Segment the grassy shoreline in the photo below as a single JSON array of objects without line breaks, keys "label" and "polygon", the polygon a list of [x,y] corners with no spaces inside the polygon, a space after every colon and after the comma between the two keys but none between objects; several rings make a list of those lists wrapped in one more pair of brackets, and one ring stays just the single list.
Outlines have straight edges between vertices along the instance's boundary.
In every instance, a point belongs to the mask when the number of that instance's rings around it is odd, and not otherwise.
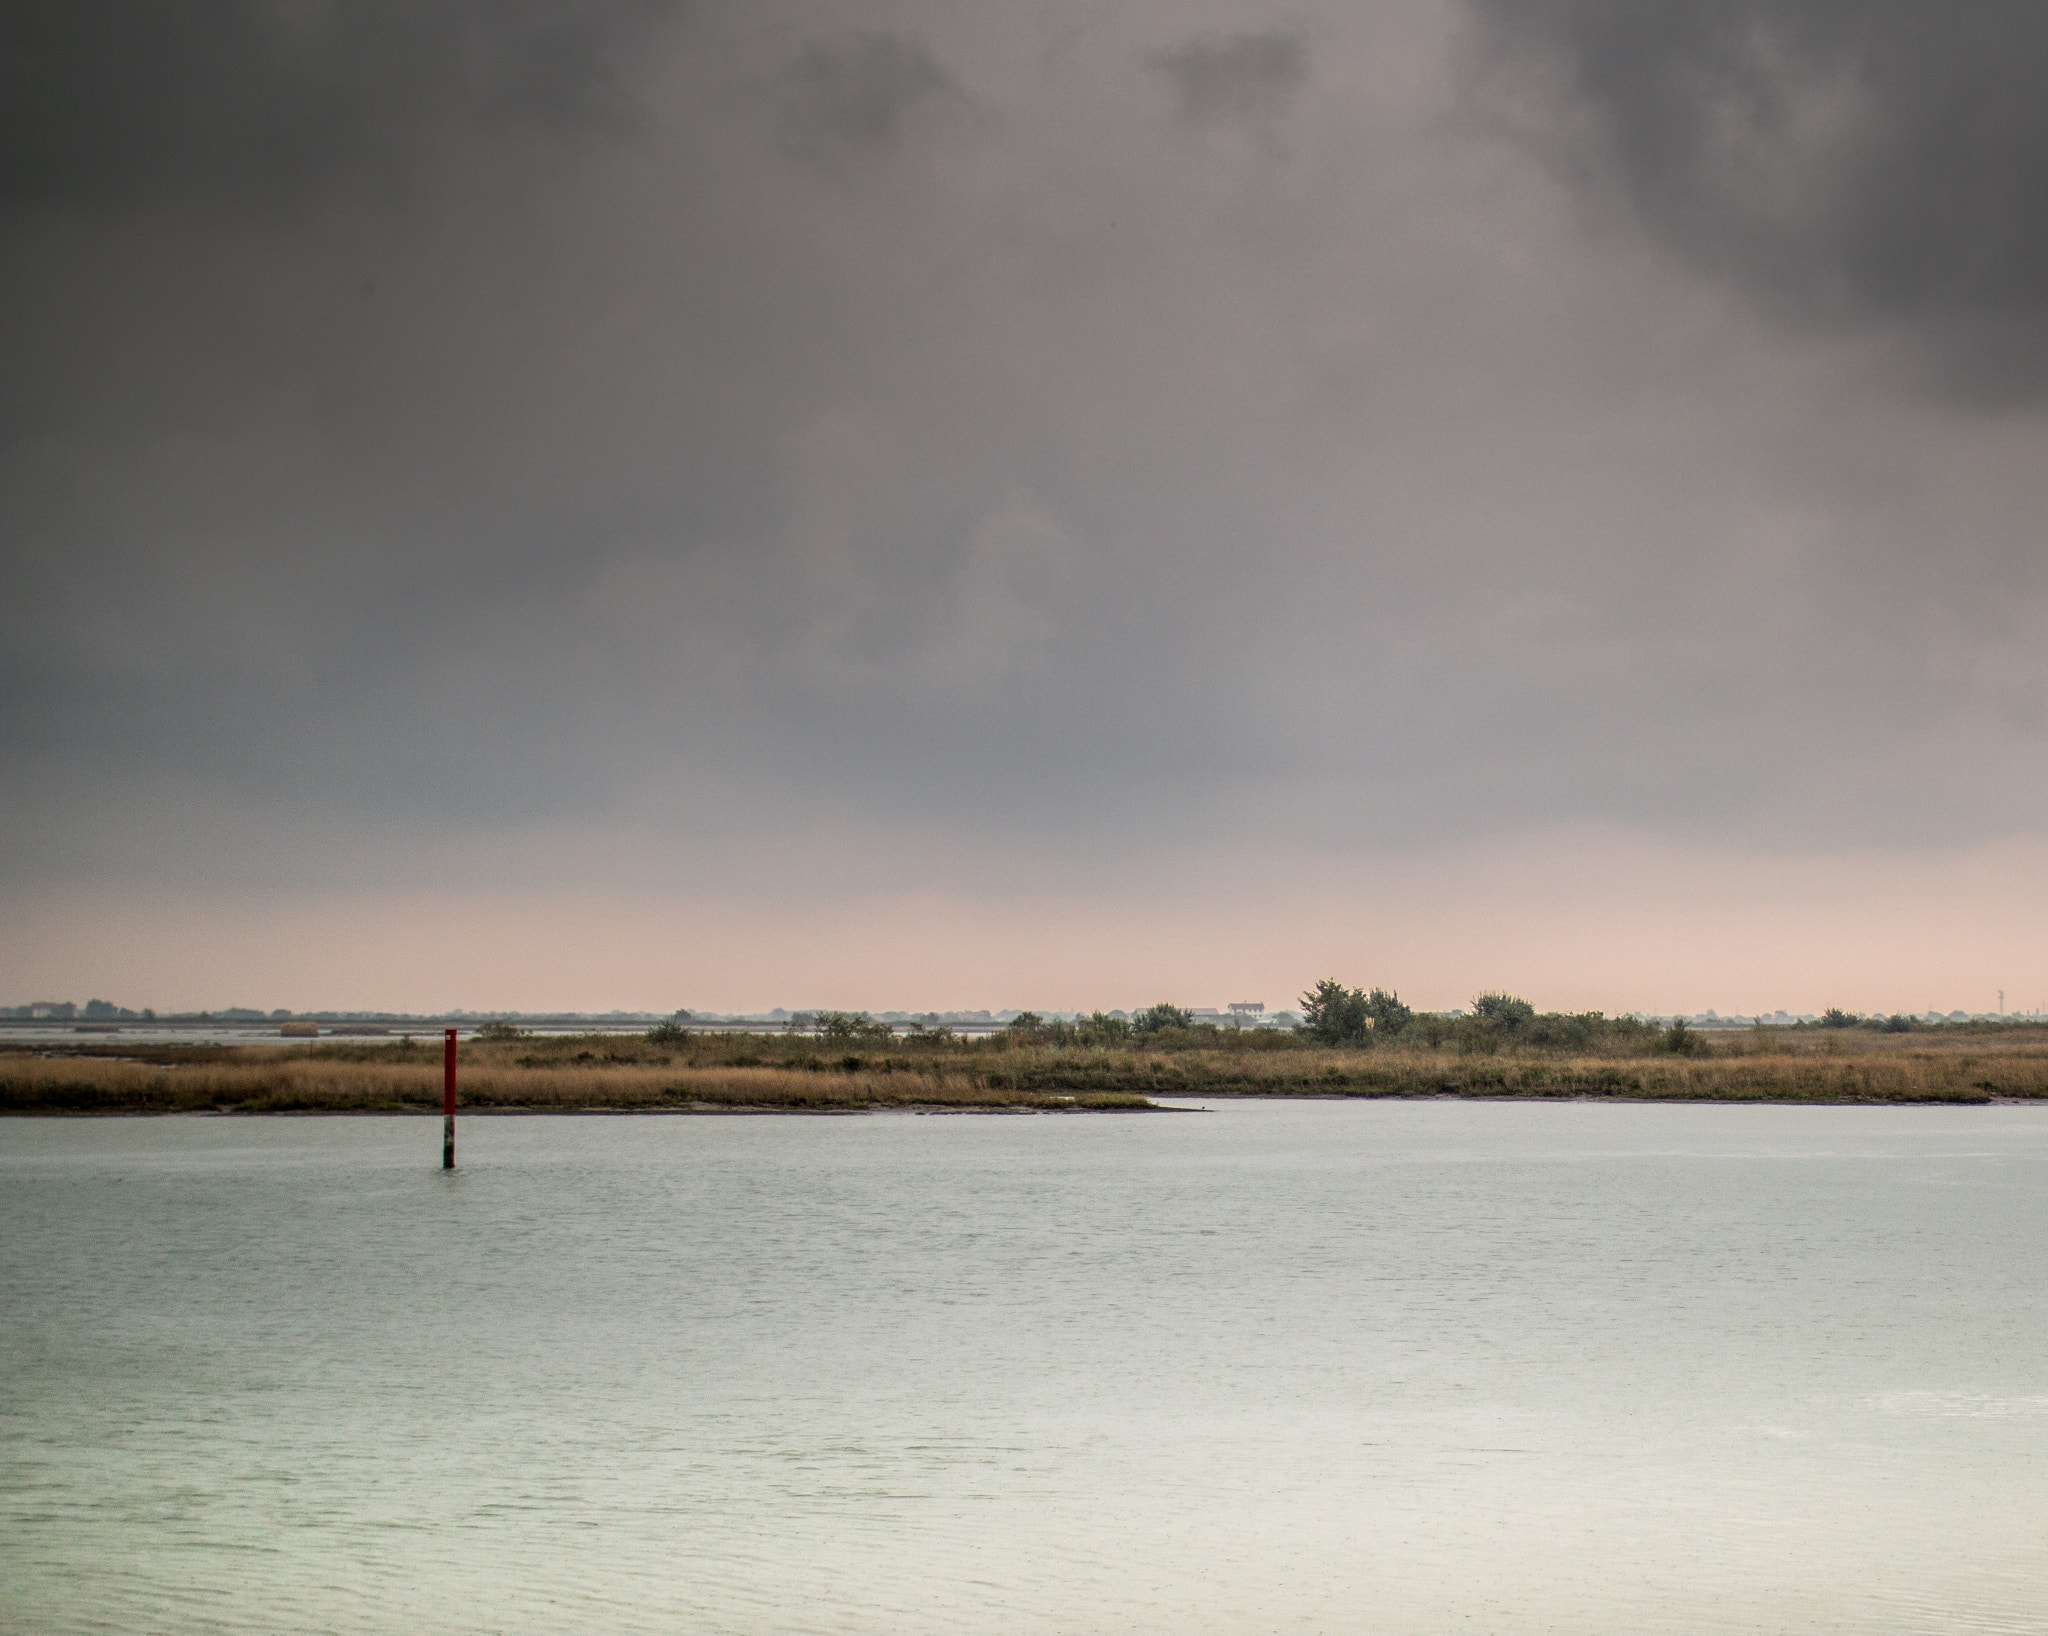
[{"label": "grassy shoreline", "polygon": [[[1991,1037],[1746,1031],[1683,1055],[1518,1048],[1477,1052],[1395,1046],[1357,1049],[1316,1046],[1291,1035],[1194,1036],[1145,1046],[1080,1047],[997,1040],[870,1040],[849,1051],[803,1035],[700,1035],[669,1042],[628,1035],[558,1036],[463,1042],[460,1092],[465,1113],[835,1113],[901,1109],[1021,1113],[1146,1111],[1161,1098],[1438,1098],[1845,1104],[1958,1104],[2048,1100],[2048,1029],[2010,1029]],[[0,1050],[0,1114],[433,1112],[441,1101],[437,1046],[404,1041],[283,1046],[86,1045]]]}]

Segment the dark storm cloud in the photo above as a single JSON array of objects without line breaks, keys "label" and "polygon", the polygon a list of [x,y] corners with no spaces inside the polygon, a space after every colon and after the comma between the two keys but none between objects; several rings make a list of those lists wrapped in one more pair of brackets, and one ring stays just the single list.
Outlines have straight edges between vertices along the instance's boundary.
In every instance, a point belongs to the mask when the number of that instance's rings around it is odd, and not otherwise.
[{"label": "dark storm cloud", "polygon": [[827,169],[893,150],[920,117],[936,109],[967,107],[967,99],[921,39],[891,32],[857,32],[841,38],[811,41],[797,50],[784,69],[785,144],[796,156]]},{"label": "dark storm cloud", "polygon": [[[43,89],[0,112],[37,137],[0,250],[0,787],[0,876],[277,863],[333,879],[494,832],[579,828],[596,860],[631,826],[711,871],[724,845],[817,825],[900,839],[945,832],[985,857],[1015,842],[1081,871],[1218,839],[1360,848],[1594,821],[1791,837],[1981,838],[2042,810],[2039,514],[2048,509],[2048,466],[2024,417],[1973,420],[1859,375],[1863,358],[1816,322],[1794,344],[1629,233],[1589,232],[1573,195],[1464,94],[1465,0],[1324,7],[1290,35],[1229,4],[971,8],[876,3],[701,10],[668,27],[638,7],[396,6],[187,11],[161,34],[161,84],[128,37],[42,53]],[[1706,139],[1680,119],[1660,166],[1678,225]],[[1518,62],[1594,37],[1560,9]],[[1877,787],[1895,754],[1921,772],[1908,792]]]},{"label": "dark storm cloud", "polygon": [[208,3],[157,3],[153,0],[14,0],[0,9],[0,207],[12,213],[73,207],[121,207],[169,197],[274,207],[339,178],[398,179],[437,141],[470,126],[568,127],[620,120],[625,112],[615,75],[616,55],[665,5],[656,0],[326,0],[212,0]]},{"label": "dark storm cloud", "polygon": [[1516,52],[1535,51],[1562,65],[1578,111],[1590,114],[1601,147],[1642,219],[1698,265],[1733,279],[1785,320],[1832,329],[1877,324],[1914,332],[1931,346],[1945,384],[1990,401],[2048,392],[2048,8],[2023,0],[1942,7],[1904,0],[1476,0],[1500,39]]},{"label": "dark storm cloud", "polygon": [[1153,60],[1173,83],[1180,115],[1194,123],[1268,118],[1283,112],[1306,80],[1309,54],[1305,40],[1293,32],[1271,30],[1222,36],[1204,35],[1159,55]]}]

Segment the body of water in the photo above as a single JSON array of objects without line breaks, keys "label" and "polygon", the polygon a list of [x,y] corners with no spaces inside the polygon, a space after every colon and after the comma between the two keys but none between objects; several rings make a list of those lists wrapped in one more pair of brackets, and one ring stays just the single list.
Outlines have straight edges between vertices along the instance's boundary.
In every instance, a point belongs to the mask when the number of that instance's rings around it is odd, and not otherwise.
[{"label": "body of water", "polygon": [[440,1174],[438,1119],[13,1120],[0,1124],[0,1627],[19,1632],[1473,1632],[2041,1631],[2048,1616],[2048,1110],[1289,1102],[1140,1116],[470,1118],[459,1172]]}]

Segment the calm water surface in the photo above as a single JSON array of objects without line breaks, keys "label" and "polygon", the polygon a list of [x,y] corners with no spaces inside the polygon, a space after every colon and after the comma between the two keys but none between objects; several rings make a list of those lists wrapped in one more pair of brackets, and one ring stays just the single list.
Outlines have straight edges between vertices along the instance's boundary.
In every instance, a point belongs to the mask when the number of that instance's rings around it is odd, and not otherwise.
[{"label": "calm water surface", "polygon": [[2048,1620],[2048,1110],[1542,1106],[1434,1102],[1231,1104],[1178,1116],[469,1119],[458,1174],[438,1172],[438,1119],[9,1121],[0,1124],[0,1627],[19,1632],[1271,1632],[2042,1631]]}]

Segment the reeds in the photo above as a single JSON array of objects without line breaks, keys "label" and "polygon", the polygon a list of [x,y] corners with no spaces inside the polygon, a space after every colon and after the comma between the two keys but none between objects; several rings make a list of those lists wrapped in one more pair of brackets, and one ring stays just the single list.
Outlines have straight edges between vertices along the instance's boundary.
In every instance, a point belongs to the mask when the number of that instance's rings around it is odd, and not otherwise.
[{"label": "reeds", "polygon": [[[2048,1098],[2048,1031],[2017,1031],[1997,1037],[1743,1032],[1704,1045],[1697,1054],[1322,1048],[1300,1044],[1251,1050],[1226,1035],[1213,1049],[1032,1045],[1007,1041],[881,1042],[851,1053],[793,1036],[701,1035],[673,1044],[620,1035],[463,1043],[461,1105],[471,1111],[849,1111],[878,1108],[1057,1110],[1143,1108],[1159,1097],[1477,1097],[1814,1102],[1956,1102]],[[286,1047],[85,1046],[61,1052],[0,1051],[0,1112],[395,1111],[438,1109],[442,1089],[439,1051],[402,1042]]]},{"label": "reeds", "polygon": [[[1117,1092],[1069,1093],[989,1084],[961,1072],[813,1071],[783,1067],[680,1067],[635,1063],[541,1067],[465,1062],[460,1077],[460,1103],[466,1111],[673,1111],[733,1109],[844,1111],[896,1107],[1072,1111],[1146,1107],[1143,1096]],[[325,1061],[306,1053],[253,1050],[217,1061],[156,1063],[98,1057],[0,1054],[0,1112],[357,1112],[438,1110],[441,1097],[440,1066],[396,1060]]]}]

